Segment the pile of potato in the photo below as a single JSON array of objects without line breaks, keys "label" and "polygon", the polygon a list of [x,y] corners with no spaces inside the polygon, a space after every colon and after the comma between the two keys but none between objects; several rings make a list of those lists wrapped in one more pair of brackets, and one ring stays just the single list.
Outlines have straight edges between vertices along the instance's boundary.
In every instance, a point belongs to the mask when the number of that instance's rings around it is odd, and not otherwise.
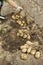
[{"label": "pile of potato", "polygon": [[41,52],[36,50],[36,49],[31,46],[35,44],[29,41],[26,41],[26,44],[25,44],[21,46],[20,47],[21,53],[22,51],[21,58],[22,59],[27,59],[27,55],[28,57],[27,53],[28,54],[34,55],[33,56],[38,59],[39,57],[40,59],[41,53]]},{"label": "pile of potato", "polygon": [[16,23],[21,26],[27,25],[25,23],[25,21],[22,16],[18,15],[12,15],[12,19],[16,20]]},{"label": "pile of potato", "polygon": [[[26,42],[24,45],[20,46],[20,49],[22,53],[20,57],[22,58],[20,59],[26,60],[29,53],[30,54],[34,56],[34,57],[38,59],[39,57],[40,59],[41,53],[41,52],[36,50],[33,46],[34,46],[34,44],[37,46],[37,44],[34,43],[30,41],[29,41],[31,37],[30,36],[29,31],[29,27],[27,31],[27,27],[26,29],[19,29],[17,33],[18,38],[19,37],[23,37],[21,38],[29,40],[27,41]],[[19,26],[20,24],[21,28],[23,26],[24,28],[24,24],[26,27],[26,22],[22,16],[18,15],[12,15],[12,19],[14,19]]]},{"label": "pile of potato", "polygon": [[18,36],[19,36],[25,39],[30,39],[30,34],[25,32],[27,32],[27,30],[26,29],[22,30],[24,29],[20,30],[18,30],[17,35]]}]

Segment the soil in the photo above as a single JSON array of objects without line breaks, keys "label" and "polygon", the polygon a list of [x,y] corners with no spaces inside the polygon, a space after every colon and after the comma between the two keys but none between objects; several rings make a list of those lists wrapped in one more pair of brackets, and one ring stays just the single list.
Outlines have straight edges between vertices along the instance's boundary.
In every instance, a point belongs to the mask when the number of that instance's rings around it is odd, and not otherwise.
[{"label": "soil", "polygon": [[[0,26],[2,26],[2,28],[0,28],[0,65],[43,65],[43,27],[41,27],[37,24],[34,22],[36,21],[30,20],[29,23],[27,23],[26,16],[20,19],[20,20],[24,20],[25,21],[25,25],[24,26],[20,26],[20,25],[16,23],[17,20],[12,19],[12,15],[15,15],[15,14],[10,14],[6,16],[6,20],[0,20]],[[19,48],[21,45],[26,44],[24,43],[28,40],[27,39],[23,39],[23,38],[17,36],[17,33],[20,28],[21,30],[24,29],[22,30],[26,29],[27,31],[28,32],[29,32],[31,37],[30,40],[30,41],[35,42],[39,41],[37,42],[39,42],[39,46],[37,46],[37,49],[41,51],[42,53],[41,52],[41,57],[38,59],[34,58],[33,56],[29,54],[28,57],[28,59],[26,60],[21,60],[20,57],[21,52]],[[21,14],[17,14],[16,15],[20,15]],[[28,33],[27,32],[27,34],[28,34]]]}]

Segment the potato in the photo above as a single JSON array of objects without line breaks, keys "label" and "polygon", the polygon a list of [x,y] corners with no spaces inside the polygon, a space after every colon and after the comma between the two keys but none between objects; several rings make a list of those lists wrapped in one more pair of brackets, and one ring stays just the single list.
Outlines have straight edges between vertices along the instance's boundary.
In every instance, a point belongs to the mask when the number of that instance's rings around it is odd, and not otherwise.
[{"label": "potato", "polygon": [[27,46],[24,45],[20,46],[20,49],[26,49],[26,47]]},{"label": "potato", "polygon": [[31,54],[34,55],[35,55],[36,51],[34,48],[32,51],[31,49]]},{"label": "potato", "polygon": [[35,58],[38,58],[36,59],[40,58],[41,54],[38,50],[35,55]]},{"label": "potato", "polygon": [[22,33],[22,30],[19,30],[19,33]]},{"label": "potato", "polygon": [[27,53],[30,53],[32,48],[31,46],[27,49]]},{"label": "potato", "polygon": [[16,16],[12,15],[12,19],[15,19],[15,17]]},{"label": "potato", "polygon": [[23,54],[23,52],[20,57],[21,57],[22,60],[26,60],[27,58],[27,54]]},{"label": "potato", "polygon": [[30,39],[30,35],[28,33],[27,38],[28,39]]},{"label": "potato", "polygon": [[23,23],[21,23],[21,26],[23,26]]},{"label": "potato", "polygon": [[26,41],[26,44],[28,45],[32,45],[34,44],[30,41]]},{"label": "potato", "polygon": [[19,32],[18,34],[17,32],[17,36],[20,36]]},{"label": "potato", "polygon": [[26,21],[22,21],[23,25],[25,22]]},{"label": "potato", "polygon": [[26,53],[27,51],[27,49],[25,48],[21,50],[23,51],[21,52]]},{"label": "potato", "polygon": [[26,44],[23,45],[26,46],[27,49],[30,47]]},{"label": "potato", "polygon": [[23,37],[23,33],[21,33],[20,36]]},{"label": "potato", "polygon": [[20,26],[21,25],[21,21],[18,20],[17,22]]},{"label": "potato", "polygon": [[16,15],[16,19],[19,19],[19,15]]},{"label": "potato", "polygon": [[23,38],[27,38],[27,37],[26,33],[23,37]]}]

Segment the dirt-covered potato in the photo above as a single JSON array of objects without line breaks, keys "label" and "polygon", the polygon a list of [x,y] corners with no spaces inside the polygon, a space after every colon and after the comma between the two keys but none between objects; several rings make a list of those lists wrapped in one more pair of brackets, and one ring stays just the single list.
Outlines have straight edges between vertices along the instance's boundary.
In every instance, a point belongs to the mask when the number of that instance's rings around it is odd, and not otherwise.
[{"label": "dirt-covered potato", "polygon": [[25,48],[21,50],[23,51],[21,52],[26,53],[27,51],[27,49]]},{"label": "dirt-covered potato", "polygon": [[20,36],[23,37],[23,33],[20,33]]},{"label": "dirt-covered potato", "polygon": [[24,33],[23,38],[27,38],[27,35],[25,34]]},{"label": "dirt-covered potato", "polygon": [[27,49],[30,47],[26,44],[23,45],[26,46]]},{"label": "dirt-covered potato", "polygon": [[23,25],[25,22],[26,21],[22,21]]},{"label": "dirt-covered potato", "polygon": [[35,49],[32,49],[31,52],[32,55],[35,55],[36,51]]},{"label": "dirt-covered potato", "polygon": [[27,39],[30,39],[31,38],[29,34],[27,35]]},{"label": "dirt-covered potato", "polygon": [[27,50],[27,53],[30,53],[32,49],[31,45]]},{"label": "dirt-covered potato", "polygon": [[26,47],[27,46],[24,45],[20,46],[20,49],[26,49]]},{"label": "dirt-covered potato", "polygon": [[17,32],[17,36],[20,36],[19,32],[18,34]]},{"label": "dirt-covered potato", "polygon": [[17,22],[20,26],[22,24],[20,20],[17,20]]},{"label": "dirt-covered potato", "polygon": [[23,26],[23,23],[21,23],[21,26]]},{"label": "dirt-covered potato", "polygon": [[22,60],[26,60],[27,58],[27,54],[23,54],[23,52],[20,57]]},{"label": "dirt-covered potato", "polygon": [[21,30],[17,31],[20,33],[23,33],[23,31]]},{"label": "dirt-covered potato", "polygon": [[33,45],[33,43],[32,42],[28,40],[27,42],[26,40],[26,44],[29,45]]},{"label": "dirt-covered potato", "polygon": [[19,19],[20,16],[18,15],[16,15],[16,19]]},{"label": "dirt-covered potato", "polygon": [[36,59],[40,58],[41,54],[38,50],[35,55],[35,58],[38,58]]},{"label": "dirt-covered potato", "polygon": [[12,15],[12,19],[15,19],[15,17],[16,16]]}]

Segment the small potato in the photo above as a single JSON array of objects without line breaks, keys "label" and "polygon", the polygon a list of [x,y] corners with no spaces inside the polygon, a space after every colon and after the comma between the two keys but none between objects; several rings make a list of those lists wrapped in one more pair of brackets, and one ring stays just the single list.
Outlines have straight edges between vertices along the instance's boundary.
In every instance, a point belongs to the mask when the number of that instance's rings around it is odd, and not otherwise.
[{"label": "small potato", "polygon": [[32,45],[34,44],[30,41],[26,41],[26,44],[28,45]]},{"label": "small potato", "polygon": [[27,54],[23,54],[23,52],[20,57],[21,57],[22,60],[26,60],[27,58]]},{"label": "small potato", "polygon": [[24,45],[20,46],[20,49],[26,49],[26,47],[27,46]]},{"label": "small potato", "polygon": [[16,15],[16,19],[20,18],[18,17],[20,16]]},{"label": "small potato", "polygon": [[40,58],[41,54],[38,50],[35,55],[35,58],[38,58],[36,59]]},{"label": "small potato", "polygon": [[27,49],[27,53],[30,53],[32,48],[31,46]]},{"label": "small potato", "polygon": [[18,20],[17,22],[20,26],[21,25],[21,21]]},{"label": "small potato", "polygon": [[34,55],[35,55],[36,51],[34,48],[32,51],[31,49],[31,54]]},{"label": "small potato", "polygon": [[20,36],[23,37],[23,33],[21,33]]},{"label": "small potato", "polygon": [[23,45],[26,46],[27,49],[30,47],[26,44]]},{"label": "small potato", "polygon": [[28,33],[27,38],[28,39],[30,39],[30,35]]},{"label": "small potato", "polygon": [[20,36],[19,32],[18,34],[17,32],[17,36]]},{"label": "small potato", "polygon": [[27,49],[25,48],[21,50],[23,51],[21,52],[26,53],[27,51]]},{"label": "small potato", "polygon": [[25,29],[24,32],[27,32],[27,29]]},{"label": "small potato", "polygon": [[19,30],[19,33],[23,33],[22,30]]},{"label": "small potato", "polygon": [[23,25],[25,22],[26,21],[22,21]]},{"label": "small potato", "polygon": [[23,38],[27,38],[27,37],[26,33],[23,37]]},{"label": "small potato", "polygon": [[23,26],[23,23],[21,23],[21,26]]},{"label": "small potato", "polygon": [[12,19],[15,19],[15,17],[16,16],[12,15]]}]

